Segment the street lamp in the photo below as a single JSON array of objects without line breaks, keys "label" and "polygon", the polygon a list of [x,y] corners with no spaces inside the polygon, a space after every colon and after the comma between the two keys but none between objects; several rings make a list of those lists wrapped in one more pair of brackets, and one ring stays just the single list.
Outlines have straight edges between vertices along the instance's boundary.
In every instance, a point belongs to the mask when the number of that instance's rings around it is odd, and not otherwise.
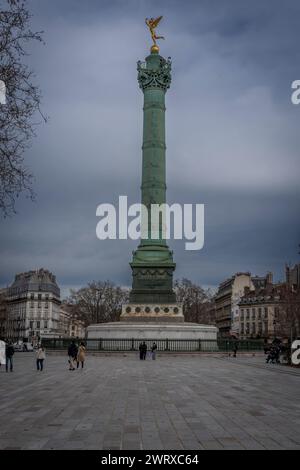
[{"label": "street lamp", "polygon": [[19,344],[20,336],[20,330],[21,320],[19,315],[17,318],[17,341]]}]

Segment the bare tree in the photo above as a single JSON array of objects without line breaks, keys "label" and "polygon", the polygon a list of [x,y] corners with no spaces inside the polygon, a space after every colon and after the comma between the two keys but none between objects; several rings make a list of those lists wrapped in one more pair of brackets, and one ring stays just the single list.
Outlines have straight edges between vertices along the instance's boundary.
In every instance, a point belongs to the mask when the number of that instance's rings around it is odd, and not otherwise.
[{"label": "bare tree", "polygon": [[[5,85],[6,97],[5,104],[0,104],[0,212],[5,216],[10,215],[15,212],[15,200],[23,192],[30,198],[34,197],[32,186],[32,176],[24,161],[24,152],[29,148],[31,140],[35,133],[36,127],[42,120],[46,121],[40,110],[41,93],[38,87],[33,83],[34,79],[33,71],[24,63],[24,59],[27,54],[25,46],[32,41],[42,42],[42,32],[33,32],[29,27],[31,16],[27,6],[27,0],[3,0],[5,5],[0,12],[0,79]],[[38,123],[34,120],[37,113],[40,117]]]},{"label": "bare tree", "polygon": [[209,289],[205,290],[201,286],[194,284],[188,279],[175,280],[174,287],[177,301],[183,303],[183,312],[185,317],[185,321],[207,324],[215,324],[215,311],[212,299],[212,294]]},{"label": "bare tree", "polygon": [[94,281],[87,286],[77,290],[71,290],[71,294],[67,301],[72,307],[73,311],[80,319],[84,320],[86,325],[93,323],[100,323],[119,320],[122,303],[126,303],[128,300],[128,291],[120,287],[115,285],[109,281]]},{"label": "bare tree", "polygon": [[300,288],[294,289],[287,285],[281,287],[279,293],[279,297],[278,306],[275,312],[275,328],[276,336],[286,338],[292,341],[297,338],[300,334]]}]

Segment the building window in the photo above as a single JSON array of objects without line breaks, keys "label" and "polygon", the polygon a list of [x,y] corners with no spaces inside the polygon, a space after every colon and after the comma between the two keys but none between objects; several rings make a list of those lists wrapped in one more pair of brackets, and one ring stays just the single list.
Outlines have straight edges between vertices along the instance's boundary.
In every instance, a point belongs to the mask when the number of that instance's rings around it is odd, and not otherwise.
[{"label": "building window", "polygon": [[243,322],[244,318],[244,309],[241,309],[241,319]]},{"label": "building window", "polygon": [[46,320],[44,323],[44,328],[47,329],[48,327],[48,323]]},{"label": "building window", "polygon": [[254,307],[252,310],[252,318],[255,319],[255,316],[256,310]]},{"label": "building window", "polygon": [[241,327],[241,335],[245,334],[244,333],[244,324],[242,324]]},{"label": "building window", "polygon": [[246,318],[249,319],[250,317],[250,310],[248,309],[246,309],[246,315],[247,313]]},{"label": "building window", "polygon": [[37,321],[36,324],[36,328],[39,329],[40,329],[40,321]]},{"label": "building window", "polygon": [[258,312],[259,318],[261,318],[262,309],[260,308],[259,307]]},{"label": "building window", "polygon": [[49,304],[47,300],[45,303],[45,308],[48,309],[48,304]]},{"label": "building window", "polygon": [[31,301],[30,306],[32,308],[34,308],[34,301]]},{"label": "building window", "polygon": [[31,294],[30,297],[31,300],[34,300],[34,294]]},{"label": "building window", "polygon": [[32,331],[33,327],[33,321],[30,321],[30,328]]},{"label": "building window", "polygon": [[249,323],[246,323],[246,334],[249,334],[250,330],[250,326]]},{"label": "building window", "polygon": [[253,323],[252,328],[252,333],[255,334],[256,334],[256,327],[255,323]]},{"label": "building window", "polygon": [[265,318],[267,318],[268,314],[268,307],[266,307],[265,306],[264,311]]}]

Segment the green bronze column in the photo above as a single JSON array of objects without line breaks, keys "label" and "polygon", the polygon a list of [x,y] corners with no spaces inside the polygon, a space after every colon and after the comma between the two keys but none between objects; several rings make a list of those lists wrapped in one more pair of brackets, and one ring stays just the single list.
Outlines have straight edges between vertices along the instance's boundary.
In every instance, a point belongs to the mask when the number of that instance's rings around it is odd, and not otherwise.
[{"label": "green bronze column", "polygon": [[144,94],[144,98],[143,143],[142,147],[143,155],[142,178],[142,203],[148,208],[148,226],[142,228],[147,234],[147,239],[142,239],[141,246],[148,245],[154,245],[165,246],[166,242],[162,237],[162,229],[161,224],[156,228],[159,233],[159,239],[151,239],[151,204],[162,204],[166,202],[166,161],[165,154],[166,150],[165,137],[165,93],[171,82],[171,63],[169,58],[168,62],[156,53],[152,53],[146,59],[145,63],[138,62],[138,79],[140,87]]},{"label": "green bronze column", "polygon": [[144,95],[144,106],[142,158],[142,177],[141,194],[142,203],[148,208],[148,225],[141,228],[143,233],[149,234],[143,237],[138,248],[133,254],[131,265],[133,277],[133,283],[130,298],[130,303],[174,303],[176,299],[172,286],[173,274],[175,267],[172,254],[167,245],[166,241],[163,237],[161,224],[165,221],[160,221],[159,236],[156,240],[151,238],[151,223],[150,210],[152,204],[161,204],[166,203],[166,154],[165,131],[165,94],[171,83],[171,62],[169,57],[166,61],[160,54],[158,47],[153,46],[150,54],[143,63],[139,61],[137,65],[139,85]]}]

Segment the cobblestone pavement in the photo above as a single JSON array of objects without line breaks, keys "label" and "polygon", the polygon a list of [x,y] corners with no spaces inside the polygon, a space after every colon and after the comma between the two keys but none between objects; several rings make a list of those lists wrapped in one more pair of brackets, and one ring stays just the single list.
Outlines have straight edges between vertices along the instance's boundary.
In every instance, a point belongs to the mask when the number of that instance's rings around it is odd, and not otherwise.
[{"label": "cobblestone pavement", "polygon": [[36,372],[33,353],[15,353],[15,372],[6,374],[3,365],[0,370],[0,449],[233,449],[300,449],[300,370],[277,365],[265,365],[263,357],[240,357],[236,358],[204,356],[158,356],[157,360],[140,361],[135,355],[88,356],[85,370],[68,371],[66,356],[47,356],[44,372]]}]

